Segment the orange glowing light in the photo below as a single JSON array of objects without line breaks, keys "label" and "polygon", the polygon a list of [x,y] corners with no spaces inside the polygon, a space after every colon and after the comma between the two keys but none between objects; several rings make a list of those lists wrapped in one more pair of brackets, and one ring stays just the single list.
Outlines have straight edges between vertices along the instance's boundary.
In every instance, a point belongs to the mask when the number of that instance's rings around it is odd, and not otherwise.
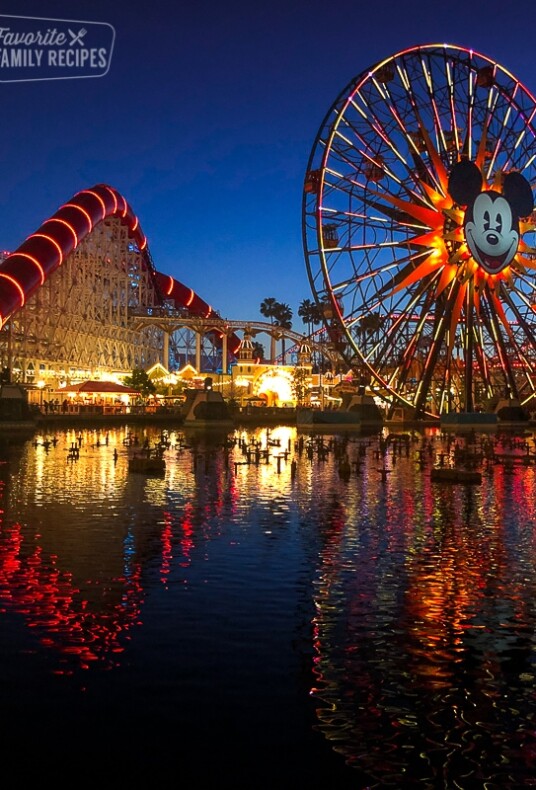
[{"label": "orange glowing light", "polygon": [[101,205],[102,211],[102,215],[101,220],[105,219],[106,215],[106,207],[104,202],[98,194],[92,190],[83,190],[77,194],[88,194],[97,199],[97,200]]},{"label": "orange glowing light", "polygon": [[59,258],[58,265],[59,266],[63,263],[63,253],[60,246],[56,240],[52,237],[46,234],[40,233],[35,233],[27,238],[43,238],[53,244],[58,253]]},{"label": "orange glowing light", "polygon": [[84,208],[79,205],[75,203],[67,203],[62,206],[62,208],[72,208],[76,209],[81,212],[84,216],[88,223],[88,233],[93,229],[93,223],[88,213]]},{"label": "orange glowing light", "polygon": [[114,207],[111,213],[114,214],[118,213],[118,205],[117,196],[114,190],[113,191],[110,187],[106,186],[105,188],[109,193],[112,197],[114,202]]},{"label": "orange glowing light", "polygon": [[53,217],[48,220],[43,224],[47,224],[50,222],[57,222],[67,227],[73,235],[75,243],[75,247],[78,246],[78,237],[73,227],[66,221],[57,217]]},{"label": "orange glowing light", "polygon": [[168,285],[166,289],[165,290],[166,295],[169,296],[171,293],[173,289],[173,285],[174,281],[172,277],[171,276],[167,276],[168,281]]},{"label": "orange glowing light", "polygon": [[21,252],[17,253],[18,257],[22,257],[27,259],[36,266],[39,272],[40,276],[40,284],[42,285],[45,280],[45,273],[41,264],[37,259],[26,253]]},{"label": "orange glowing light", "polygon": [[[405,200],[376,190],[370,190],[376,196],[418,222],[424,228],[406,241],[408,245],[421,247],[429,253],[423,261],[422,251],[411,255],[409,265],[401,271],[391,292],[391,296],[425,278],[436,277],[435,296],[440,296],[451,284],[458,287],[448,297],[454,301],[451,314],[451,334],[460,318],[469,280],[473,281],[474,287],[472,295],[474,309],[480,313],[481,295],[488,289],[491,299],[498,282],[511,282],[515,272],[522,272],[526,268],[536,270],[536,261],[526,256],[536,254],[536,249],[530,247],[520,238],[518,252],[511,265],[495,275],[486,272],[473,258],[465,240],[464,225],[465,211],[454,203],[448,192],[448,175],[430,137],[421,124],[418,129],[435,168],[438,189],[423,181],[419,183],[427,203],[421,198]],[[486,141],[484,133],[478,149],[477,165],[485,162]],[[535,229],[536,212],[534,218],[520,222],[520,232]],[[399,224],[410,227],[409,222],[402,217]],[[496,310],[504,324],[504,311]]]},{"label": "orange glowing light", "polygon": [[437,286],[436,293],[436,298],[444,291],[447,286],[451,284],[454,279],[456,275],[456,267],[452,266],[445,266],[440,276],[439,282]]},{"label": "orange glowing light", "polygon": [[431,273],[432,269],[437,268],[441,265],[441,262],[433,262],[431,254],[426,260],[417,267],[393,289],[392,294],[396,293],[402,289],[407,287]]},{"label": "orange glowing light", "polygon": [[0,277],[1,277],[9,281],[13,285],[14,285],[19,292],[21,300],[20,307],[24,306],[26,297],[23,289],[19,282],[14,278],[6,273],[0,272]]}]

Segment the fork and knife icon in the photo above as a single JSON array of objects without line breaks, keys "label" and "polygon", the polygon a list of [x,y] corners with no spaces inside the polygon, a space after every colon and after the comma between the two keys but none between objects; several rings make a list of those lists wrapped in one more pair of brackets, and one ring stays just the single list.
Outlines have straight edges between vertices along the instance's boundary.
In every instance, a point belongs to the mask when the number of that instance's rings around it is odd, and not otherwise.
[{"label": "fork and knife icon", "polygon": [[82,40],[85,35],[86,35],[87,31],[85,28],[81,28],[77,33],[68,28],[68,32],[71,37],[71,41],[69,43],[70,48],[77,43],[84,47],[84,43]]}]

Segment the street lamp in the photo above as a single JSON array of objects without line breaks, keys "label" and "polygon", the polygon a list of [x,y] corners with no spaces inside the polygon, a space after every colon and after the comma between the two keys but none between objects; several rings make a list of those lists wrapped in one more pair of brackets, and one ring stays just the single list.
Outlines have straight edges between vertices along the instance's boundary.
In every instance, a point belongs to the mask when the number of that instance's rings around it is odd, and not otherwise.
[{"label": "street lamp", "polygon": [[327,394],[330,405],[331,407],[331,392],[333,384],[333,374],[331,370],[327,371],[325,378],[326,380]]},{"label": "street lamp", "polygon": [[39,406],[41,413],[43,410],[43,391],[45,384],[46,383],[42,380],[37,381],[37,386],[39,390],[40,396],[40,401]]}]

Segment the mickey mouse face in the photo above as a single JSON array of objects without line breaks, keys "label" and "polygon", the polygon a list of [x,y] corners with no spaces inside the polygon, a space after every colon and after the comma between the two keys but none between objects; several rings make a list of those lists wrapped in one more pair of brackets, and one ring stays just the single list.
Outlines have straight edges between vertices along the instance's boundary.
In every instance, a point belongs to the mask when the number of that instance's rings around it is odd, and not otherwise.
[{"label": "mickey mouse face", "polygon": [[510,264],[517,252],[519,241],[519,217],[529,215],[533,208],[533,198],[530,183],[519,173],[507,173],[503,179],[503,193],[491,190],[482,192],[482,176],[477,166],[467,160],[462,160],[454,167],[449,179],[448,192],[456,203],[467,206],[464,218],[464,233],[467,244],[475,261],[489,274],[497,274]]},{"label": "mickey mouse face", "polygon": [[519,224],[517,218],[513,216],[511,207],[507,200],[499,193],[492,191],[479,193],[472,205],[466,211],[464,222],[464,230],[466,241],[474,259],[490,274],[496,274],[506,267],[513,259],[517,251],[519,240]]}]

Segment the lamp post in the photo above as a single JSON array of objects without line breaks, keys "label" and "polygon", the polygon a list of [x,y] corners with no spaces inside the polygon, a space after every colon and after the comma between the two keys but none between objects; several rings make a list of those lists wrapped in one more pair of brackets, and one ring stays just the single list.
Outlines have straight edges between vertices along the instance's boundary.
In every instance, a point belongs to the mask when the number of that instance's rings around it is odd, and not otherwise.
[{"label": "lamp post", "polygon": [[43,391],[45,384],[46,383],[42,380],[37,381],[37,386],[39,389],[40,399],[39,403],[39,407],[41,412],[43,411]]},{"label": "lamp post", "polygon": [[325,380],[326,378],[326,383],[328,398],[330,404],[331,406],[331,388],[333,384],[333,374],[331,370],[330,370],[326,372]]}]

